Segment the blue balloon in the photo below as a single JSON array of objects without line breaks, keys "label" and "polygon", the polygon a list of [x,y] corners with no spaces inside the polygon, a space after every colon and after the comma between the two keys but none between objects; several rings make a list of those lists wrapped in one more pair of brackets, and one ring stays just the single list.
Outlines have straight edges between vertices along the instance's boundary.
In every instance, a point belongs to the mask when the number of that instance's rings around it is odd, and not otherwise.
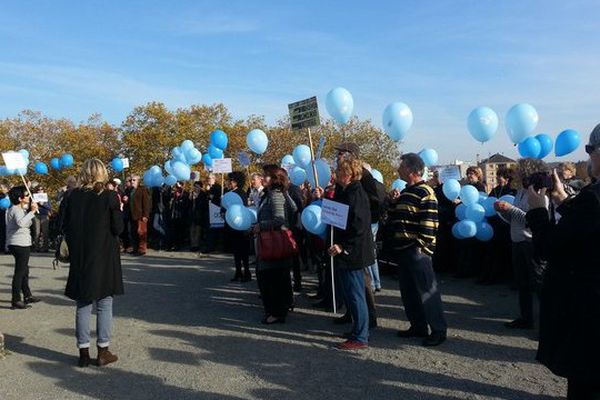
[{"label": "blue balloon", "polygon": [[41,162],[36,162],[35,166],[34,167],[34,171],[39,174],[43,175],[47,175],[49,171],[48,168],[48,167],[45,163]]},{"label": "blue balloon", "polygon": [[485,210],[485,217],[490,217],[496,215],[496,211],[494,207],[494,205],[498,200],[495,196],[490,196],[483,201],[482,204]]},{"label": "blue balloon", "polygon": [[405,188],[407,183],[403,180],[399,178],[395,180],[394,180],[392,184],[392,189],[394,190],[403,191]]},{"label": "blue balloon", "polygon": [[246,139],[248,148],[253,152],[260,155],[264,153],[268,146],[268,138],[264,131],[257,129],[252,129],[247,135]]},{"label": "blue balloon", "polygon": [[180,149],[185,153],[190,150],[196,147],[195,146],[193,142],[194,141],[188,140],[184,140],[180,146]]},{"label": "blue balloon", "polygon": [[[331,170],[328,163],[324,159],[320,159],[315,161],[315,166],[317,171],[318,179],[318,187],[324,188],[328,186],[331,179]],[[312,166],[309,166],[307,170],[307,178],[312,188],[316,187],[314,180],[314,175],[312,170]]]},{"label": "blue balloon", "polygon": [[65,168],[69,168],[73,166],[74,160],[73,156],[71,154],[67,153],[65,154],[63,154],[60,161],[61,161],[61,166]]},{"label": "blue balloon", "polygon": [[173,160],[167,160],[164,165],[164,168],[168,175],[169,174],[173,174],[173,170],[172,166]]},{"label": "blue balloon", "polygon": [[172,163],[173,174],[178,180],[185,181],[190,179],[191,171],[190,166],[180,161],[176,161]]},{"label": "blue balloon", "polygon": [[172,148],[171,155],[173,160],[180,160],[185,157],[183,152],[181,148],[177,146]]},{"label": "blue balloon", "polygon": [[243,201],[240,196],[236,193],[232,191],[231,191],[224,194],[221,201],[221,206],[226,209],[228,209],[233,205],[243,205]]},{"label": "blue balloon", "polygon": [[208,153],[211,158],[211,160],[214,159],[219,159],[223,158],[223,151],[215,146],[211,144],[208,148]]},{"label": "blue balloon", "polygon": [[10,199],[7,197],[3,197],[5,198],[0,199],[0,209],[6,209],[10,208],[11,204]]},{"label": "blue balloon", "polygon": [[206,154],[202,155],[202,161],[205,165],[207,167],[212,167],[212,159],[209,154],[205,153]]},{"label": "blue balloon", "polygon": [[384,179],[382,173],[376,169],[372,169],[371,172],[371,174],[375,180],[376,179],[379,182],[383,184],[384,183]]},{"label": "blue balloon", "polygon": [[465,219],[466,219],[466,213],[467,207],[464,203],[460,203],[455,209],[455,215],[457,219],[461,221]]},{"label": "blue balloon", "polygon": [[153,180],[154,186],[159,187],[160,187],[164,184],[166,179],[161,175],[155,175],[157,176],[153,176]]},{"label": "blue balloon", "polygon": [[295,164],[295,163],[294,159],[292,155],[288,154],[289,155],[286,155],[282,158],[281,163],[283,165],[291,165]]},{"label": "blue balloon", "polygon": [[385,108],[382,119],[384,130],[391,139],[395,141],[402,141],[413,124],[413,115],[409,106],[404,103],[399,102],[395,102],[390,104]]},{"label": "blue balloon", "polygon": [[303,184],[307,179],[307,174],[305,170],[301,168],[296,166],[297,167],[293,167],[290,171],[290,180],[294,185],[299,186]]},{"label": "blue balloon", "polygon": [[252,222],[252,217],[250,213],[247,208],[242,205],[238,204],[232,204],[227,210],[225,215],[225,219],[228,225],[232,228],[236,230],[243,231],[250,229]]},{"label": "blue balloon", "polygon": [[485,214],[485,210],[483,206],[479,204],[475,203],[477,204],[472,204],[466,207],[466,219],[473,221],[477,223],[478,223],[484,220]]},{"label": "blue balloon", "polygon": [[488,198],[488,194],[484,192],[480,191],[479,193],[479,197],[478,202],[479,204],[483,205],[483,202]]},{"label": "blue balloon", "polygon": [[202,160],[202,156],[201,152],[197,149],[196,148],[192,148],[185,151],[185,156],[186,160],[189,165],[193,165],[197,164]]},{"label": "blue balloon", "polygon": [[513,205],[515,200],[515,196],[511,195],[503,195],[497,200],[499,201],[503,201],[508,203],[512,205]]},{"label": "blue balloon", "polygon": [[483,241],[488,241],[492,239],[494,234],[494,231],[492,226],[483,220],[482,222],[478,223],[476,227],[477,229],[476,235],[475,235],[478,240]]},{"label": "blue balloon", "polygon": [[305,145],[298,145],[293,151],[293,157],[295,164],[305,169],[310,165],[311,159],[311,152],[309,147]]},{"label": "blue balloon", "polygon": [[456,200],[459,196],[461,191],[461,186],[458,180],[454,179],[448,179],[443,183],[442,190],[444,194],[448,200],[452,201]]},{"label": "blue balloon", "polygon": [[538,158],[541,152],[541,145],[539,141],[538,141],[536,137],[527,137],[523,142],[519,143],[518,148],[519,153],[522,157],[529,158]]},{"label": "blue balloon", "polygon": [[539,120],[539,117],[535,108],[529,104],[523,103],[512,106],[507,113],[505,122],[508,135],[513,143],[518,144],[522,142],[525,138],[531,134],[537,125]]},{"label": "blue balloon", "polygon": [[29,160],[29,155],[30,155],[28,150],[24,149],[22,149],[17,152],[20,153],[23,157],[25,160]]},{"label": "blue balloon", "polygon": [[[172,186],[176,184],[177,182],[177,178],[173,175],[168,175],[164,180],[164,184],[169,185],[167,186]],[[156,186],[158,186],[157,184]]]},{"label": "blue balloon", "polygon": [[347,89],[340,87],[331,90],[326,97],[326,108],[330,116],[335,119],[338,123],[343,124],[347,123],[350,119],[353,113],[354,103],[352,95]]},{"label": "blue balloon", "polygon": [[7,172],[9,172],[7,167],[5,166],[0,166],[0,176],[6,176],[11,175]]},{"label": "blue balloon", "polygon": [[147,187],[151,187],[155,186],[154,181],[154,177],[153,173],[149,170],[148,170],[144,172],[143,179],[143,184]]},{"label": "blue balloon", "polygon": [[122,171],[123,171],[124,168],[123,163],[121,158],[114,158],[111,162],[111,166],[114,171],[118,173]]},{"label": "blue balloon", "polygon": [[253,224],[257,223],[257,212],[258,212],[256,207],[247,207],[247,209],[250,213],[251,217],[251,224]]},{"label": "blue balloon", "polygon": [[460,233],[458,228],[459,228],[459,221],[452,226],[452,233],[455,238],[460,239],[460,240],[465,239]]},{"label": "blue balloon", "polygon": [[438,162],[438,153],[433,149],[426,148],[419,152],[419,155],[425,164],[426,167],[430,167],[437,164]]},{"label": "blue balloon", "polygon": [[327,226],[321,221],[321,207],[313,203],[304,209],[301,216],[301,221],[304,228],[309,232],[315,235],[321,235],[326,232]]},{"label": "blue balloon", "polygon": [[214,146],[224,151],[227,148],[228,144],[228,137],[226,133],[222,130],[214,130],[210,135],[210,143]]},{"label": "blue balloon", "polygon": [[477,232],[477,227],[475,223],[475,222],[468,220],[463,220],[458,222],[458,225],[457,230],[460,235],[465,238],[471,238],[475,236]]},{"label": "blue balloon", "polygon": [[499,121],[497,114],[490,108],[482,106],[475,109],[469,114],[467,121],[468,130],[473,137],[478,141],[483,143],[489,141],[497,132]]},{"label": "blue balloon", "polygon": [[149,168],[150,174],[155,175],[161,175],[162,177],[162,172],[161,168],[157,165],[153,165],[150,169]]},{"label": "blue balloon", "polygon": [[479,199],[479,193],[477,189],[473,186],[471,185],[466,185],[461,188],[460,193],[460,198],[463,203],[468,206],[469,205],[477,203]]},{"label": "blue balloon", "polygon": [[537,157],[541,159],[545,157],[549,154],[550,154],[553,148],[553,141],[551,137],[549,135],[545,134],[539,134],[534,137],[539,141],[541,148],[540,153]]},{"label": "blue balloon", "polygon": [[577,149],[581,142],[579,133],[575,130],[571,129],[567,129],[559,134],[556,140],[555,151],[555,155],[559,157],[569,154]]},{"label": "blue balloon", "polygon": [[52,158],[50,162],[51,167],[56,170],[60,170],[62,168],[61,161],[60,159],[55,157],[56,158]]}]

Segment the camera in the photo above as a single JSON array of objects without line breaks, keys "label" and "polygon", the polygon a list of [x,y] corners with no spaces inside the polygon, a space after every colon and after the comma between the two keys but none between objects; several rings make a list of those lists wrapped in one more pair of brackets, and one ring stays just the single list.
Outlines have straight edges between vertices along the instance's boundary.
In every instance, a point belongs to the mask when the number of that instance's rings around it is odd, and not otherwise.
[{"label": "camera", "polygon": [[541,188],[546,188],[549,193],[554,189],[554,185],[552,177],[550,173],[544,172],[536,172],[529,176],[526,180],[529,186],[533,186],[536,191],[543,189]]}]

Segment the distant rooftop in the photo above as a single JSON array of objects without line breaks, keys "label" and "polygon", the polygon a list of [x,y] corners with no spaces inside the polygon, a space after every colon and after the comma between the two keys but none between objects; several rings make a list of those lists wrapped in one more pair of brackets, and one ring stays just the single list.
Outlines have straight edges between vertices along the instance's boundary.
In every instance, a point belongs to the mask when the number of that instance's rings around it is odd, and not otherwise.
[{"label": "distant rooftop", "polygon": [[481,161],[482,164],[493,163],[516,163],[516,161],[510,158],[498,153],[496,153],[488,158]]}]

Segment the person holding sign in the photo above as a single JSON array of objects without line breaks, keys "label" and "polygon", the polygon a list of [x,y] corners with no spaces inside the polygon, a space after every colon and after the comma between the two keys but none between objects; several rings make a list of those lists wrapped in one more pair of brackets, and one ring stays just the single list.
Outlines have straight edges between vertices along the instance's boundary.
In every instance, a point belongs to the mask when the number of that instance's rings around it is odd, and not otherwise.
[{"label": "person holding sign", "polygon": [[422,177],[425,169],[424,161],[415,152],[402,155],[398,171],[400,178],[407,182],[406,188],[401,192],[396,189],[391,193],[386,237],[388,241],[387,245],[393,252],[399,266],[400,290],[407,317],[411,325],[409,329],[398,332],[398,336],[405,338],[414,337],[424,337],[423,346],[436,346],[443,343],[447,336],[447,325],[443,311],[440,291],[432,265],[432,258],[435,248],[438,225],[438,203],[433,189],[424,182]]},{"label": "person holding sign", "polygon": [[352,320],[352,331],[346,335],[348,340],[337,345],[338,350],[354,350],[368,348],[369,326],[369,315],[365,293],[365,268],[374,263],[373,241],[371,229],[371,220],[369,200],[367,194],[360,183],[363,168],[361,162],[356,159],[343,159],[339,163],[336,171],[337,181],[341,191],[336,193],[336,201],[348,206],[348,214],[345,230],[334,228],[334,241],[328,249],[329,255],[334,257],[334,264],[340,278],[342,295],[346,306],[350,313]]},{"label": "person holding sign", "polygon": [[[12,205],[6,213],[6,232],[7,234],[6,243],[10,252],[15,257],[15,268],[12,283],[12,299],[11,303],[12,309],[24,309],[29,308],[29,304],[41,301],[32,295],[29,285],[29,261],[32,243],[31,228],[35,215],[38,211],[38,204],[30,200],[29,193],[24,186],[17,186],[10,190],[8,195]],[[24,301],[21,300],[21,293],[23,293]]]}]

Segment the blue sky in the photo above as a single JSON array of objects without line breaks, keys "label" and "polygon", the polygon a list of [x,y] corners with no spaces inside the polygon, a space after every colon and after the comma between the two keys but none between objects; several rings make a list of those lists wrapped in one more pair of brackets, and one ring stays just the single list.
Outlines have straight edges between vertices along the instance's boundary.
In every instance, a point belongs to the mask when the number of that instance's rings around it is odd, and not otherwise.
[{"label": "blue sky", "polygon": [[[0,118],[12,117],[24,109],[40,110],[49,115],[81,121],[95,111],[118,125],[135,106],[157,99],[172,108],[197,104],[225,103],[237,118],[259,113],[272,122],[287,114],[287,103],[317,94],[325,116],[324,97],[332,87],[345,86],[354,96],[356,114],[381,126],[381,114],[388,103],[401,100],[411,106],[416,122],[402,147],[404,151],[417,151],[424,147],[436,148],[443,162],[455,159],[473,160],[478,152],[482,157],[497,151],[516,158],[517,152],[510,142],[502,124],[495,138],[484,145],[478,144],[466,131],[466,117],[473,108],[482,104],[493,108],[503,121],[506,112],[514,103],[527,102],[536,106],[541,119],[536,133],[546,132],[553,136],[570,127],[581,132],[583,142],[600,118],[600,53],[599,28],[600,2],[594,1],[480,1],[338,1],[334,2],[240,1],[103,1],[5,2],[0,17]],[[582,147],[570,159],[586,159]]]}]

